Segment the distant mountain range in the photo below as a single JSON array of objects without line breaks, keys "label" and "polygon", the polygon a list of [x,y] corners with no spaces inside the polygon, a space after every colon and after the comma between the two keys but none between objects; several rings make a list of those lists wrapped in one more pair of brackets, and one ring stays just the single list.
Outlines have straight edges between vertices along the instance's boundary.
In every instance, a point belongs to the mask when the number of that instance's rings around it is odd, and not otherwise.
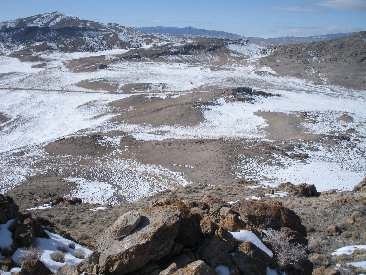
[{"label": "distant mountain range", "polygon": [[270,44],[290,44],[305,43],[318,42],[330,40],[340,38],[347,37],[354,34],[354,32],[350,33],[346,33],[330,34],[313,36],[303,37],[296,37],[292,36],[273,38],[264,39],[262,38],[252,37],[248,38],[250,41],[255,42],[262,42]]},{"label": "distant mountain range", "polygon": [[199,29],[192,27],[191,26],[182,28],[174,27],[168,27],[159,26],[155,27],[144,27],[136,28],[139,30],[146,33],[157,34],[161,34],[179,36],[185,36],[208,37],[217,38],[230,39],[239,39],[244,37],[242,36],[227,32],[221,31],[201,29]]},{"label": "distant mountain range", "polygon": [[209,37],[214,38],[231,39],[235,40],[242,39],[247,39],[253,42],[257,42],[269,44],[291,44],[302,43],[317,42],[350,36],[355,33],[346,33],[330,34],[313,36],[303,37],[296,37],[292,36],[273,38],[268,38],[268,39],[256,37],[245,37],[240,35],[222,31],[208,30],[195,28],[190,26],[182,28],[174,27],[169,27],[158,26],[154,27],[141,27],[136,29],[146,33],[179,36]]}]

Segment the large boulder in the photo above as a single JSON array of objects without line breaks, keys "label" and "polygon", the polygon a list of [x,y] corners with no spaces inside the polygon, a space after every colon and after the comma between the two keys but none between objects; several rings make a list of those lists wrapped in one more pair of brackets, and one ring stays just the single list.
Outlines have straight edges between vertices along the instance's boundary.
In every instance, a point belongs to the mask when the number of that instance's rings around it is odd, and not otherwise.
[{"label": "large boulder", "polygon": [[[149,208],[133,213],[128,214],[132,219],[131,223],[126,216],[119,220],[104,234],[101,237],[98,244],[98,250],[100,251],[99,264],[103,272],[107,274],[124,274],[135,271],[143,267],[151,261],[157,261],[168,255],[174,246],[176,238],[178,234],[180,225],[180,217],[181,213],[178,207],[170,205],[165,206]],[[128,236],[122,238],[122,234],[120,239],[116,240],[116,232],[125,232],[126,224],[131,232]],[[136,225],[136,217],[140,216],[140,222]],[[131,230],[132,223],[137,227]]]},{"label": "large boulder", "polygon": [[289,193],[296,196],[301,197],[316,197],[320,196],[320,194],[317,190],[315,186],[316,185],[303,183],[301,184],[295,185],[289,182],[286,183],[281,183],[278,187],[278,188],[288,192]]},{"label": "large boulder", "polygon": [[250,242],[243,242],[237,247],[236,252],[232,254],[232,258],[235,264],[238,268],[241,274],[255,275],[260,274],[266,275],[266,269],[269,265],[273,264],[273,260],[268,255],[256,246]]},{"label": "large boulder", "polygon": [[19,211],[19,209],[12,198],[8,196],[5,196],[0,194],[0,224],[4,224],[5,223],[9,220],[18,218],[20,216]]},{"label": "large boulder", "polygon": [[306,228],[302,225],[300,217],[293,211],[285,207],[280,203],[268,203],[256,201],[251,201],[243,200],[234,204],[232,207],[233,210],[239,213],[243,221],[250,226],[263,229],[270,228],[278,230],[282,228],[282,227],[286,227],[298,232],[303,236],[306,236]]}]

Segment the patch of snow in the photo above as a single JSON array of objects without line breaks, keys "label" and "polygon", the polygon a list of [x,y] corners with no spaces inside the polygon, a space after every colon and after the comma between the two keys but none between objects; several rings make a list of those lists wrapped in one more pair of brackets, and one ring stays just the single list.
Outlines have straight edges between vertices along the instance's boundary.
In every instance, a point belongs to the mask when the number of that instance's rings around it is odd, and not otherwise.
[{"label": "patch of snow", "polygon": [[250,242],[255,245],[271,257],[273,257],[273,255],[272,251],[267,248],[264,244],[253,232],[246,230],[242,230],[238,232],[230,232],[233,236],[236,239],[243,242]]},{"label": "patch of snow", "polygon": [[105,182],[91,181],[81,178],[67,178],[68,181],[73,182],[77,184],[77,188],[71,192],[70,197],[76,197],[81,198],[83,202],[91,203],[108,204],[113,204],[115,201],[114,196],[117,191],[117,189],[111,185]]},{"label": "patch of snow", "polygon": [[36,63],[24,62],[19,61],[19,59],[5,56],[0,56],[0,74],[17,73],[36,73],[42,70],[43,69],[37,68],[32,68],[32,66]]},{"label": "patch of snow", "polygon": [[230,275],[230,271],[228,267],[221,265],[220,265],[216,267],[215,270],[218,275]]},{"label": "patch of snow", "polygon": [[248,42],[250,43],[240,44],[231,44],[227,45],[228,49],[243,55],[250,60],[255,60],[268,55],[268,51],[265,47],[257,45],[257,44]]},{"label": "patch of snow", "polygon": [[112,50],[108,50],[93,52],[73,52],[69,53],[63,52],[55,52],[43,54],[42,53],[41,57],[47,60],[59,60],[66,61],[84,58],[90,57],[105,56],[106,59],[111,58],[114,56],[124,54],[128,52],[130,50],[122,49],[110,49]]},{"label": "patch of snow", "polygon": [[[40,259],[52,272],[56,272],[57,269],[66,265],[75,265],[81,262],[83,260],[73,256],[72,254],[76,249],[80,249],[84,252],[86,257],[92,253],[92,251],[76,243],[74,249],[70,248],[65,253],[65,262],[63,263],[57,262],[51,259],[51,254],[57,250],[57,247],[68,247],[69,244],[74,242],[70,240],[64,238],[57,234],[52,233],[48,231],[44,231],[49,235],[49,239],[41,238],[37,238],[35,243],[37,247],[41,250],[42,254]],[[18,248],[12,257],[14,261],[19,263],[20,257],[22,250],[21,248]]]},{"label": "patch of snow", "polygon": [[87,129],[98,125],[104,122],[112,116],[108,115],[96,117],[107,111],[107,104],[111,101],[121,97],[114,95],[98,94],[76,93],[49,92],[39,91],[22,91],[0,90],[0,95],[2,99],[0,102],[0,111],[11,117],[11,121],[3,128],[0,134],[0,152],[5,152],[27,146],[39,144],[52,141],[61,137],[72,134],[82,129]]},{"label": "patch of snow", "polygon": [[228,204],[234,204],[240,201],[238,200],[234,200],[236,201],[229,201]]},{"label": "patch of snow", "polygon": [[120,136],[116,136],[112,137],[108,136],[103,136],[102,139],[99,139],[98,142],[101,145],[107,147],[119,147],[122,137]]},{"label": "patch of snow", "polygon": [[107,207],[98,207],[89,209],[87,210],[92,211],[94,212],[107,209]]},{"label": "patch of snow", "polygon": [[352,255],[355,251],[360,250],[366,250],[366,245],[350,245],[352,246],[347,246],[337,249],[334,253],[333,251],[332,256],[340,256],[344,254],[348,255]]},{"label": "patch of snow", "polygon": [[255,186],[249,186],[247,187],[251,189],[264,188],[263,185],[257,185]]},{"label": "patch of snow", "polygon": [[257,70],[257,72],[259,72],[265,75],[267,74],[271,74],[276,75],[278,74],[272,69],[268,67],[264,66],[265,67],[259,67]]},{"label": "patch of snow", "polygon": [[165,139],[165,138],[159,135],[151,133],[145,133],[137,132],[132,134],[133,136],[136,140],[151,141],[160,140],[160,141]]},{"label": "patch of snow", "polygon": [[15,267],[11,269],[10,272],[11,275],[16,274],[18,274],[21,270],[21,268],[19,267]]},{"label": "patch of snow", "polygon": [[366,261],[362,261],[360,262],[355,262],[347,263],[347,265],[350,265],[355,267],[365,269],[366,271]]},{"label": "patch of snow", "polygon": [[7,223],[3,224],[0,224],[0,250],[3,249],[10,249],[11,246],[13,242],[12,235],[12,234],[8,229],[8,228],[14,220],[8,220]]},{"label": "patch of snow", "polygon": [[253,196],[245,198],[247,200],[261,200],[261,197]]},{"label": "patch of snow", "polygon": [[290,194],[287,192],[276,192],[273,194],[265,194],[265,196],[267,196],[271,198],[280,198],[288,196]]},{"label": "patch of snow", "polygon": [[50,204],[46,204],[36,207],[27,209],[25,209],[29,211],[36,210],[42,210],[52,208],[52,203],[48,203]]}]

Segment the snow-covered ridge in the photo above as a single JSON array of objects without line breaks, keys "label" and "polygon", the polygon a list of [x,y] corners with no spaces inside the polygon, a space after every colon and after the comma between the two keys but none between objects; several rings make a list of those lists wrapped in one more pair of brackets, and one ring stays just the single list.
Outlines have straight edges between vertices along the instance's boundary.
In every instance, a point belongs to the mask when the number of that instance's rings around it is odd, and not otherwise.
[{"label": "snow-covered ridge", "polygon": [[[119,48],[138,48],[143,46],[152,42],[151,37],[155,43],[161,42],[161,38],[155,37],[146,34],[133,28],[126,27],[116,24],[104,24],[92,21],[81,19],[75,16],[62,14],[57,11],[52,13],[47,13],[0,23],[0,51],[2,43],[12,45],[26,45],[32,47],[36,47],[41,43],[47,43],[48,49],[70,52],[79,51],[94,51],[107,50]],[[85,41],[80,43],[80,38]],[[74,42],[77,38],[77,43]]]},{"label": "snow-covered ridge", "polygon": [[88,20],[82,19],[76,16],[63,14],[59,12],[48,13],[40,14],[24,18],[20,18],[15,20],[8,21],[0,23],[0,29],[15,28],[39,27],[42,28],[52,28],[56,29],[68,27],[84,28],[89,29],[108,31],[112,31],[120,33],[124,33],[143,34],[143,33],[133,28],[126,27],[116,24],[105,24]]},{"label": "snow-covered ridge", "polygon": [[42,27],[53,27],[63,20],[77,20],[81,21],[81,19],[77,17],[70,15],[65,15],[58,12],[51,12],[53,13],[48,13],[40,14],[32,16],[25,18],[21,18],[14,20],[3,22],[0,24],[1,28],[6,28],[27,27],[35,27],[33,26]]}]

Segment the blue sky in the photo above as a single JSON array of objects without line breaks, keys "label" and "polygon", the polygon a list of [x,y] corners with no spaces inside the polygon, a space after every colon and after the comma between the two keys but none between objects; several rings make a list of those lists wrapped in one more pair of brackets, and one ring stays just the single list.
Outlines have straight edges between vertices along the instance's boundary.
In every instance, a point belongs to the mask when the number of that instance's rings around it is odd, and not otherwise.
[{"label": "blue sky", "polygon": [[0,21],[5,21],[46,12],[59,11],[63,13],[75,15],[82,18],[106,23],[111,22],[133,27],[148,26],[175,26],[180,27],[191,26],[199,28],[222,30],[248,36],[273,37],[290,35],[297,36],[303,36],[332,33],[366,30],[366,0],[243,0],[187,0],[181,1],[171,0],[58,0],[1,0]]}]

